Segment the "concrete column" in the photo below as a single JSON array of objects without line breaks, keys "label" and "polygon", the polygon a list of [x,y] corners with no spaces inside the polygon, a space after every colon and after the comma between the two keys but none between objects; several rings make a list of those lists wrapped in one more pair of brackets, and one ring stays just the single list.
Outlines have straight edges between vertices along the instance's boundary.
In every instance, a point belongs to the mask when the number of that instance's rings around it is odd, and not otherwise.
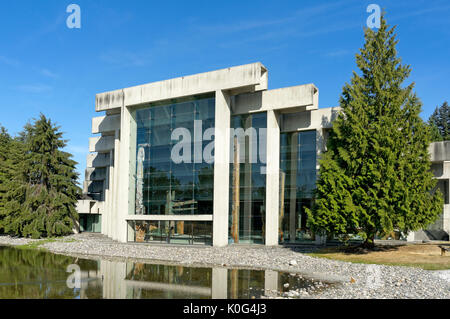
[{"label": "concrete column", "polygon": [[115,283],[114,281],[116,294],[115,297],[117,299],[126,299],[127,297],[127,290],[125,281],[126,277],[126,263],[124,262],[113,262],[115,273]]},{"label": "concrete column", "polygon": [[114,169],[114,155],[115,151],[111,150],[109,154],[109,165],[107,168],[108,184],[109,182],[107,197],[105,213],[106,218],[105,223],[105,230],[104,234],[111,237],[111,222],[113,214],[114,207],[115,191],[114,193],[115,188]]},{"label": "concrete column", "polygon": [[110,223],[110,231],[109,235],[113,240],[117,240],[117,227],[118,213],[119,205],[118,207],[119,197],[119,168],[120,160],[119,162],[120,146],[120,131],[116,129],[115,136],[114,159],[113,177],[114,177],[113,187],[112,206],[112,211]]},{"label": "concrete column", "polygon": [[228,293],[227,295],[228,289],[228,270],[225,268],[212,268],[212,299],[228,299]]},{"label": "concrete column", "polygon": [[267,161],[266,176],[266,233],[265,244],[268,246],[274,246],[278,245],[279,221],[279,209],[280,205],[279,200],[279,194],[280,190],[279,183],[280,157],[280,135],[279,116],[275,111],[271,110],[267,112],[267,156],[266,163]]},{"label": "concrete column", "polygon": [[101,233],[106,236],[108,232],[107,227],[108,219],[108,215],[110,211],[110,202],[112,193],[111,190],[111,186],[112,182],[111,181],[110,166],[106,166],[106,177],[104,182],[105,184],[105,192],[104,196],[105,196],[103,209],[102,218],[101,229]]},{"label": "concrete column", "polygon": [[130,179],[132,178],[132,174],[130,174],[130,153],[132,152],[130,142],[130,135],[136,132],[131,132],[131,125],[132,117],[129,109],[126,107],[122,107],[121,116],[120,145],[119,153],[118,155],[119,161],[118,166],[116,162],[115,164],[119,167],[118,172],[118,190],[117,194],[118,202],[117,208],[118,207],[116,227],[116,239],[120,242],[127,242],[127,224],[126,219],[129,214],[129,197]]},{"label": "concrete column", "polygon": [[229,177],[230,155],[230,117],[231,113],[230,102],[230,97],[228,93],[218,90],[216,93],[215,116],[215,148],[214,171],[214,184],[213,207],[213,246],[222,247],[228,245],[228,228],[229,206]]}]

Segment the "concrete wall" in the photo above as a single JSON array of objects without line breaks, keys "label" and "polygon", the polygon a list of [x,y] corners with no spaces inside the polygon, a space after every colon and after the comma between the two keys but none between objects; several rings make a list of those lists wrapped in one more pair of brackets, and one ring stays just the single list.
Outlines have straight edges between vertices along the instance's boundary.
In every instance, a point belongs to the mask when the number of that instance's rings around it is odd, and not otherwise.
[{"label": "concrete wall", "polygon": [[439,240],[449,240],[450,228],[450,202],[449,204],[450,190],[449,184],[450,178],[450,141],[444,141],[442,142],[437,142],[431,143],[429,148],[430,158],[432,162],[432,171],[435,177],[438,181],[438,187],[444,196],[444,203],[443,212],[435,222],[427,227],[426,229],[415,232],[411,232],[408,236],[408,241]]}]

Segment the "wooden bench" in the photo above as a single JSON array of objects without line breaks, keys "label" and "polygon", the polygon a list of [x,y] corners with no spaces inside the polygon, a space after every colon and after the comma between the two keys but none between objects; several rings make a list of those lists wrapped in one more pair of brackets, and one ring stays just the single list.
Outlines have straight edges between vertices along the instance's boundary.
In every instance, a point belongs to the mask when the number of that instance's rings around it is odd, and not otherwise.
[{"label": "wooden bench", "polygon": [[445,256],[446,252],[450,251],[450,246],[439,245],[438,247],[441,249],[441,256]]}]

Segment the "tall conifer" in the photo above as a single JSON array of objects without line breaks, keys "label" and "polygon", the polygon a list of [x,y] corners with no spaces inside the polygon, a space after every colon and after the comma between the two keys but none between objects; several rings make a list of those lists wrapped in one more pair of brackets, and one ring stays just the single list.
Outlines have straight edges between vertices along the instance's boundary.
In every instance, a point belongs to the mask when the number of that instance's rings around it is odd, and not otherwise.
[{"label": "tall conifer", "polygon": [[78,218],[75,208],[76,202],[80,194],[80,190],[76,183],[77,177],[75,170],[76,162],[71,159],[71,155],[61,150],[66,146],[59,128],[42,114],[39,119],[32,125],[27,125],[20,138],[25,148],[23,163],[18,168],[7,196],[8,201],[5,207],[7,214],[5,218],[5,231],[14,235],[37,238],[41,237],[66,235],[71,233],[74,225],[73,221]]},{"label": "tall conifer", "polygon": [[315,204],[311,210],[307,210],[311,228],[317,232],[339,235],[357,234],[363,238],[365,247],[373,247],[375,235],[384,235],[396,229],[404,233],[422,228],[434,221],[442,211],[442,194],[438,191],[434,192],[436,183],[430,170],[430,161],[428,152],[431,136],[429,128],[420,118],[421,102],[413,91],[414,84],[403,85],[411,71],[409,66],[401,64],[401,59],[397,57],[395,28],[389,28],[383,14],[380,28],[376,31],[365,29],[365,44],[356,57],[356,62],[361,74],[354,72],[350,84],[345,84],[340,101],[341,112],[334,124],[328,143],[328,148],[321,161]]},{"label": "tall conifer", "polygon": [[450,140],[450,107],[446,101],[441,106],[436,108],[434,112],[429,119],[429,124],[432,128],[433,132],[433,141],[441,141]]}]

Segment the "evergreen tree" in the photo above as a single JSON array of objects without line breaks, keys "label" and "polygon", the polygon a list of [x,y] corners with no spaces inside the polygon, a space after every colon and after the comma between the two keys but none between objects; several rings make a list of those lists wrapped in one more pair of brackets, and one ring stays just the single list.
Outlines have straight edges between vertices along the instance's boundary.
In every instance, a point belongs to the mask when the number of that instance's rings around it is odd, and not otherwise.
[{"label": "evergreen tree", "polygon": [[8,189],[7,184],[11,177],[11,170],[10,153],[11,141],[12,139],[10,135],[9,135],[4,127],[0,127],[0,234],[3,229],[2,217],[2,213],[4,210],[4,206],[6,202],[6,193]]},{"label": "evergreen tree", "polygon": [[[10,202],[12,198],[20,194],[20,190],[23,185],[24,177],[22,168],[24,164],[25,147],[24,142],[16,138],[13,138],[7,134],[6,130],[2,128],[2,132],[0,135],[0,231],[4,232],[10,220],[7,216],[10,215],[10,211],[12,207]],[[20,207],[16,207],[19,213],[20,211]]]},{"label": "evergreen tree", "polygon": [[354,72],[350,84],[345,84],[340,100],[341,112],[334,123],[329,138],[328,147],[322,158],[317,187],[315,204],[311,210],[307,210],[310,226],[315,232],[346,237],[350,234],[360,235],[364,240],[364,246],[373,248],[375,235],[382,236],[396,229],[405,233],[423,228],[434,221],[442,211],[443,200],[440,191],[434,192],[436,183],[430,170],[431,165],[428,152],[431,137],[430,128],[420,119],[421,103],[413,91],[414,83],[405,87],[402,85],[409,75],[411,70],[409,66],[401,64],[401,59],[397,58],[395,28],[389,28],[383,14],[380,28],[376,31],[365,29],[365,44],[355,58],[361,75]]},{"label": "evergreen tree", "polygon": [[12,181],[13,185],[7,194],[6,214],[4,226],[6,232],[19,236],[38,238],[48,236],[58,236],[72,233],[74,219],[78,218],[75,207],[80,194],[80,190],[76,183],[77,177],[75,170],[76,162],[71,159],[71,155],[61,150],[67,144],[62,138],[62,134],[52,122],[43,115],[32,125],[27,125],[18,140],[23,141],[25,149],[22,165],[18,165],[16,173]]},{"label": "evergreen tree", "polygon": [[434,112],[429,119],[429,124],[432,128],[433,134],[433,141],[450,140],[450,108],[447,102],[444,102],[441,106],[436,108]]}]

